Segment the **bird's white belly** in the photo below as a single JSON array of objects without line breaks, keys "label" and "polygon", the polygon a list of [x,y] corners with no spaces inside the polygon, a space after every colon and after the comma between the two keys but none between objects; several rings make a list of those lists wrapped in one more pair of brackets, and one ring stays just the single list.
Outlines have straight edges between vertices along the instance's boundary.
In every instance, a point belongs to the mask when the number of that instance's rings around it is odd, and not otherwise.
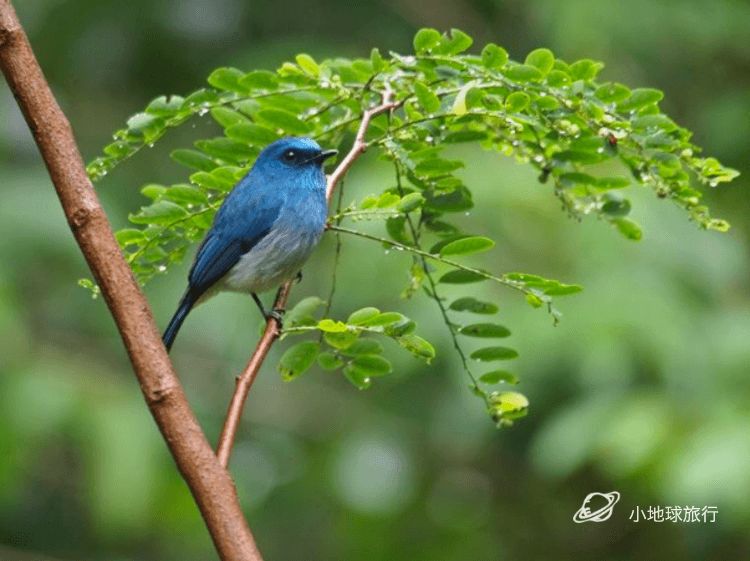
[{"label": "bird's white belly", "polygon": [[311,253],[323,232],[311,234],[282,228],[275,228],[254,247],[247,253],[243,255],[235,266],[220,281],[221,289],[225,290],[248,293],[253,292],[262,292],[275,287],[295,276],[299,271]]}]

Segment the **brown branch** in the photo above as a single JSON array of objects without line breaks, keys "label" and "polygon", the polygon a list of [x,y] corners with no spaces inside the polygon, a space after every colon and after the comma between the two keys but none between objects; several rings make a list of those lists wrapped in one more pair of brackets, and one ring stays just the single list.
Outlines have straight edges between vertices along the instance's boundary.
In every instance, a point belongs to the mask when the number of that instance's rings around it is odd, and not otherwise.
[{"label": "brown branch", "polygon": [[115,239],[109,223],[86,172],[69,123],[57,103],[43,75],[23,29],[9,0],[0,0],[0,67],[26,119],[44,160],[73,234],[98,284],[118,328],[147,404],[200,510],[221,559],[225,561],[261,561],[261,557],[243,515],[232,480],[215,456],[191,409],[163,345],[148,304],[135,281]]},{"label": "brown branch", "polygon": [[[235,391],[230,402],[225,421],[217,446],[217,454],[220,464],[226,467],[229,461],[246,399],[252,385],[271,347],[278,337],[280,328],[279,322],[274,317],[269,317],[264,331],[246,367],[237,378]],[[381,114],[399,107],[401,103],[393,100],[393,92],[388,86],[382,96],[381,103],[364,111],[353,145],[349,151],[333,172],[327,177],[326,198],[329,204],[336,186],[354,163],[367,150],[366,134],[371,120]],[[285,309],[293,281],[289,281],[280,288],[274,303],[274,309],[281,310]]]}]

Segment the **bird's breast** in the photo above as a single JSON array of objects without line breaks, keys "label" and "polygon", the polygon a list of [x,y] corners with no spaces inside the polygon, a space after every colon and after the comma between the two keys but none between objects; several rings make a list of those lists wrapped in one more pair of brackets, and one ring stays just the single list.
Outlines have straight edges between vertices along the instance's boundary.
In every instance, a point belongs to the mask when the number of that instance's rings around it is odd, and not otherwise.
[{"label": "bird's breast", "polygon": [[239,259],[238,263],[225,275],[222,285],[225,290],[244,292],[261,292],[274,288],[297,274],[307,260],[322,236],[325,223],[325,210],[320,218],[296,213],[281,215],[268,234]]}]

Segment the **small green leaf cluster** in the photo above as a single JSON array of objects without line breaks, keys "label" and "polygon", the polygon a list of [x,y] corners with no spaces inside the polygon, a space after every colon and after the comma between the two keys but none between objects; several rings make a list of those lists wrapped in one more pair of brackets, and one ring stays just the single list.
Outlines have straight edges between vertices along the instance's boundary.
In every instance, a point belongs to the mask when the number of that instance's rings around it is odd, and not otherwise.
[{"label": "small green leaf cluster", "polygon": [[[423,292],[437,304],[472,386],[501,425],[526,413],[525,397],[509,392],[488,391],[485,386],[518,381],[514,375],[500,369],[475,377],[468,364],[478,362],[513,359],[517,351],[500,345],[468,352],[462,350],[467,338],[502,338],[508,330],[496,323],[457,323],[457,313],[494,314],[498,307],[468,294],[454,294],[467,284],[488,280],[521,292],[531,307],[546,309],[558,320],[553,298],[581,291],[581,287],[526,273],[492,273],[463,261],[466,257],[491,250],[496,242],[485,233],[464,231],[456,217],[466,215],[474,205],[472,188],[461,179],[465,162],[450,156],[450,146],[470,143],[533,167],[572,218],[595,215],[628,239],[641,239],[641,227],[630,218],[631,203],[624,194],[633,183],[651,188],[659,198],[672,200],[703,228],[726,231],[728,223],[710,216],[699,188],[730,181],[737,175],[691,142],[691,133],[660,111],[663,92],[598,79],[604,64],[590,59],[567,62],[546,49],[535,49],[522,60],[512,60],[504,48],[492,43],[469,53],[474,40],[459,29],[446,33],[424,28],[414,36],[414,53],[384,55],[375,48],[368,58],[316,60],[304,53],[273,71],[219,68],[208,77],[208,86],[186,96],[159,97],[131,119],[87,170],[94,180],[193,117],[208,115],[222,128],[219,137],[195,140],[193,147],[174,150],[170,157],[188,170],[185,181],[170,186],[148,184],[141,190],[149,202],[129,217],[134,226],[118,232],[118,239],[139,281],[144,282],[183,258],[191,246],[204,235],[218,206],[265,145],[287,135],[311,136],[324,146],[347,150],[365,112],[388,97],[395,103],[393,110],[373,118],[365,134],[366,146],[392,165],[394,181],[381,192],[339,209],[330,221],[335,235],[354,234],[412,256],[404,298]],[[307,341],[289,350],[282,361],[282,375],[291,380],[317,361],[324,368],[340,369],[358,387],[391,368],[370,340],[375,333],[390,337],[412,352],[433,348],[410,332],[395,335],[402,323],[374,326],[319,317],[313,323],[289,324],[285,334],[317,331],[319,342]],[[385,237],[358,231],[343,225],[343,221],[383,220]]]},{"label": "small green leaf cluster", "polygon": [[289,313],[282,332],[283,336],[318,333],[318,340],[307,340],[297,343],[286,350],[279,363],[279,370],[284,380],[291,381],[305,372],[316,363],[324,370],[339,371],[358,389],[368,389],[372,384],[372,380],[392,373],[393,369],[389,360],[382,356],[384,349],[376,336],[389,338],[414,356],[429,363],[435,356],[435,350],[429,342],[415,334],[416,323],[399,312],[383,312],[373,307],[365,307],[354,312],[344,321],[318,317],[320,308],[325,304],[319,297],[308,297],[299,302]]}]

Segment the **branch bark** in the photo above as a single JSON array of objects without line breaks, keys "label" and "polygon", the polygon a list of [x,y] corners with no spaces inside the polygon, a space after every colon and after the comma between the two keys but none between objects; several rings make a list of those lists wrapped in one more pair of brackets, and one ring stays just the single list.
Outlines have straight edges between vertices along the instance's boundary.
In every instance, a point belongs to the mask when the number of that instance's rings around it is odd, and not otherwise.
[{"label": "branch bark", "polygon": [[49,88],[10,0],[0,0],[0,67],[23,113],[39,148],[73,234],[100,288],[120,333],[147,404],[200,510],[221,559],[225,561],[262,561],[261,557],[241,509],[233,482],[214,454],[191,409],[163,345],[148,304],[135,281],[114,237],[109,223],[87,174],[70,125]]},{"label": "branch bark", "polygon": [[[217,446],[217,456],[222,466],[227,468],[247,397],[254,381],[271,347],[278,338],[281,326],[275,318],[269,317],[264,331],[246,367],[237,378],[235,390],[229,405],[224,425]],[[355,162],[367,150],[366,134],[371,120],[381,114],[399,107],[401,103],[393,100],[393,92],[387,88],[382,96],[381,103],[364,111],[352,147],[333,172],[328,177],[326,189],[326,198],[329,204],[336,186]],[[278,292],[273,309],[281,310],[285,309],[291,289],[293,281],[287,281]]]}]

